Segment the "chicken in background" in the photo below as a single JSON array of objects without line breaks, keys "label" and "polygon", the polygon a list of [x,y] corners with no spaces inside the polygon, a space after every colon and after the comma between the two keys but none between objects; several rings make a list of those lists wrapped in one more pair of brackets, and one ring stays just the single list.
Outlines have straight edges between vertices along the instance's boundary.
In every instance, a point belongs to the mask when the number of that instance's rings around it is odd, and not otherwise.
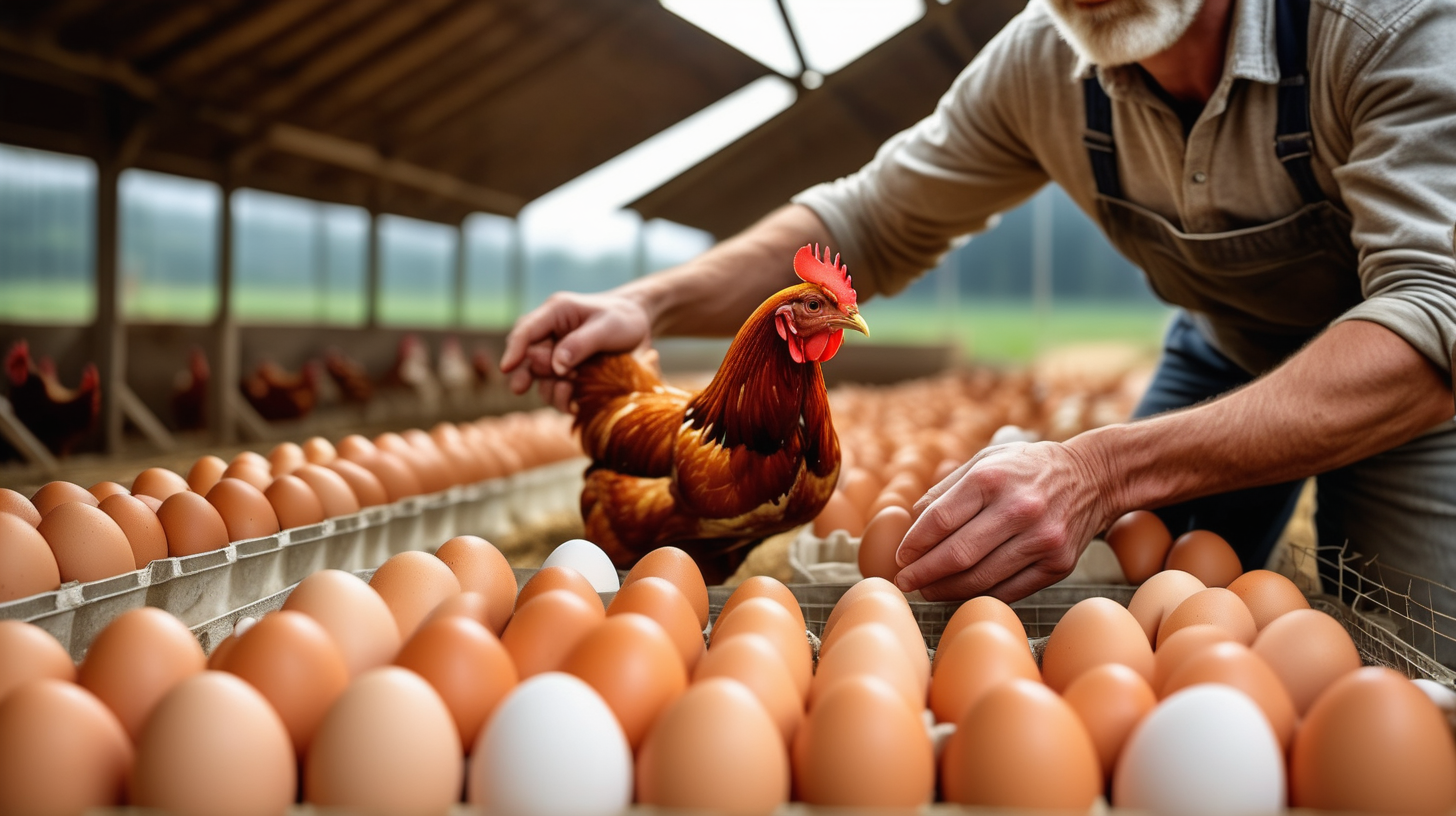
[{"label": "chicken in background", "polygon": [[477,345],[471,354],[470,361],[478,380],[483,384],[489,384],[495,378],[498,368],[494,357],[488,348],[483,345]]},{"label": "chicken in background", "polygon": [[330,377],[338,387],[343,401],[348,403],[365,404],[371,400],[374,394],[374,386],[364,366],[335,348],[329,348],[324,355],[324,366]]},{"label": "chicken in background", "polygon": [[457,403],[467,402],[477,384],[476,372],[470,360],[466,355],[458,339],[454,337],[447,337],[442,341],[437,366],[439,383],[450,401]]},{"label": "chicken in background", "polygon": [[441,395],[441,386],[430,364],[428,348],[416,334],[406,334],[401,338],[395,364],[385,373],[379,384],[380,390],[410,389],[414,392],[428,416],[438,412]]},{"label": "chicken in background", "polygon": [[317,404],[318,363],[314,361],[307,362],[297,374],[288,372],[274,362],[266,361],[259,364],[253,372],[242,380],[241,386],[244,396],[256,411],[266,420],[275,421],[301,418],[309,414]]},{"label": "chicken in background", "polygon": [[5,366],[10,386],[8,396],[16,416],[34,435],[54,453],[64,456],[96,428],[99,420],[101,402],[99,371],[94,363],[87,363],[83,369],[79,386],[74,389],[64,386],[57,377],[53,361],[42,357],[38,365],[32,360],[27,340],[21,339],[13,344],[6,355]]},{"label": "chicken in background", "polygon": [[174,424],[180,430],[199,430],[205,428],[207,423],[207,406],[210,369],[206,355],[200,347],[194,346],[190,353],[187,367],[177,372],[174,377],[170,402]]},{"label": "chicken in background", "polygon": [[839,478],[840,454],[820,365],[833,357],[842,343],[844,328],[868,334],[846,267],[806,245],[794,256],[794,271],[805,282],[779,291],[758,307],[736,335],[714,379],[697,395],[668,386],[630,353],[598,354],[577,368],[574,392],[581,445],[591,460],[581,498],[586,537],[603,548],[619,567],[628,567],[652,549],[672,544],[691,553],[711,583],[730,575],[751,542],[813,520],[827,502]]}]

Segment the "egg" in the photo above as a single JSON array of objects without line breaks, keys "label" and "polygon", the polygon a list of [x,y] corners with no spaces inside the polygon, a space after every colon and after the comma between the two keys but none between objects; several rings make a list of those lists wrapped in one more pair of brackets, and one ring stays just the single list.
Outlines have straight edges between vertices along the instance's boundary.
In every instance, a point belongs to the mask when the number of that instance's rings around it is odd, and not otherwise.
[{"label": "egg", "polygon": [[1107,531],[1105,539],[1115,554],[1126,578],[1131,584],[1141,584],[1162,569],[1172,542],[1171,534],[1160,518],[1152,512],[1139,510],[1128,513],[1119,518]]},{"label": "egg", "polygon": [[140,501],[155,513],[159,512],[162,504],[162,501],[151,496],[140,494],[132,494],[134,498]]},{"label": "egg", "polygon": [[244,450],[237,453],[229,464],[240,465],[260,469],[266,472],[271,468],[271,464],[266,457],[254,451],[248,450]]},{"label": "egg", "polygon": [[1188,688],[1167,698],[1145,718],[1129,738],[1113,776],[1112,803],[1114,807],[1158,813],[1189,814],[1193,816],[1245,816],[1282,812],[1286,802],[1286,780],[1283,754],[1263,712],[1247,695],[1229,686],[1206,684]]},{"label": "egg", "polygon": [[1138,588],[1129,602],[1127,609],[1140,624],[1151,644],[1155,642],[1162,622],[1176,607],[1193,594],[1207,588],[1201,581],[1187,573],[1174,570],[1165,570],[1148,579]]},{"label": "egg", "polygon": [[276,478],[263,493],[272,506],[282,529],[290,529],[319,523],[325,520],[323,506],[317,495],[302,479],[292,475],[284,475]]},{"label": "egg", "polygon": [[1322,810],[1379,813],[1437,814],[1450,812],[1456,804],[1456,745],[1444,716],[1425,694],[1399,673],[1383,667],[1365,667],[1341,676],[1315,701],[1295,739],[1289,761],[1292,806]]},{"label": "egg", "polygon": [[120,494],[130,495],[130,491],[121,485],[110,481],[103,481],[92,486],[88,490],[99,503],[103,501],[110,496]]},{"label": "egg", "polygon": [[790,790],[789,759],[777,727],[754,695],[739,682],[725,678],[713,678],[693,686],[661,714],[641,748],[636,768],[637,800],[643,804],[656,807],[752,814],[769,814],[788,801]]},{"label": "egg", "polygon": [[153,467],[142,471],[134,480],[131,489],[132,493],[152,496],[164,502],[171,496],[176,493],[190,490],[187,480],[176,473],[165,468]]},{"label": "egg", "polygon": [[868,622],[879,622],[890,628],[902,646],[908,665],[913,671],[922,690],[928,690],[930,675],[930,663],[927,649],[918,623],[903,597],[896,597],[882,593],[870,593],[848,606],[837,622],[836,628],[821,639],[820,658],[833,651],[844,634],[856,626]]},{"label": "egg", "polygon": [[214,455],[204,455],[195,461],[187,473],[185,479],[191,491],[204,495],[222,478],[228,467],[228,463]]},{"label": "egg", "polygon": [[813,522],[813,535],[823,538],[838,530],[843,530],[852,538],[862,535],[865,525],[865,517],[842,492],[834,491]]},{"label": "egg", "polygon": [[75,668],[68,654],[52,634],[35,625],[17,620],[0,620],[0,701],[18,687],[31,680],[52,679],[72,682],[75,678]]},{"label": "egg", "polygon": [[1155,652],[1154,676],[1152,686],[1159,697],[1166,696],[1164,690],[1168,680],[1177,669],[1191,657],[1211,645],[1224,642],[1236,642],[1234,636],[1223,628],[1207,624],[1199,624],[1184,627],[1171,635]]},{"label": "egg", "polygon": [[336,455],[347,460],[356,461],[375,455],[379,450],[373,442],[359,434],[350,434],[341,439],[336,446]]},{"label": "egg", "polygon": [[732,609],[731,615],[720,614],[713,631],[713,645],[741,633],[753,633],[765,637],[780,655],[794,682],[796,690],[801,697],[807,697],[813,670],[813,653],[808,641],[806,632],[795,618],[779,603],[767,597],[747,598]]},{"label": "egg", "polygon": [[1005,627],[989,621],[980,621],[960,628],[948,643],[942,638],[942,646],[937,655],[940,661],[930,684],[929,705],[938,723],[957,723],[964,713],[992,688],[1011,679],[1023,679],[1041,683],[1041,674],[1031,654],[1027,641],[1008,632]]},{"label": "egg", "polygon": [[903,593],[890,581],[876,577],[868,577],[857,582],[844,592],[831,610],[822,629],[821,640],[830,638],[840,619],[850,607],[863,597],[870,594],[882,593],[891,599],[904,603],[908,610],[908,604]]},{"label": "egg", "polygon": [[671,639],[688,673],[692,672],[705,649],[702,629],[693,608],[676,586],[662,578],[648,576],[621,587],[606,610],[608,616],[629,612],[645,615],[659,624]]},{"label": "egg", "polygon": [[406,551],[392,556],[376,570],[369,584],[385,602],[394,617],[399,630],[401,642],[408,640],[426,617],[439,603],[461,591],[460,583],[448,566],[431,554],[417,551]]},{"label": "egg", "polygon": [[1304,595],[1294,583],[1282,575],[1266,570],[1253,570],[1240,576],[1228,585],[1228,589],[1241,599],[1249,609],[1257,627],[1260,631],[1276,618],[1286,613],[1300,609],[1310,609],[1309,604]]},{"label": "egg", "polygon": [[239,541],[277,534],[281,528],[275,511],[263,493],[248,483],[236,478],[222,478],[206,494],[206,499],[218,512],[226,526],[228,541]]},{"label": "egg", "polygon": [[156,512],[166,535],[169,555],[174,557],[191,555],[225,548],[229,542],[226,524],[216,509],[203,496],[187,491],[174,494],[164,501]]},{"label": "egg", "polygon": [[481,729],[493,710],[518,683],[518,674],[509,654],[494,634],[476,621],[457,616],[448,616],[422,626],[401,650],[395,661],[397,665],[415,672],[430,683],[450,711],[463,746],[472,749]]},{"label": "egg", "polygon": [[41,520],[41,515],[32,502],[22,494],[6,488],[0,488],[0,514],[9,514],[21,519],[33,527],[37,526]]},{"label": "egg", "polygon": [[811,707],[834,685],[849,677],[865,675],[881,678],[900,694],[908,707],[918,711],[926,707],[926,691],[905,656],[899,641],[889,626],[875,622],[867,622],[843,632],[833,652],[822,654],[811,682],[807,703]]},{"label": "egg", "polygon": [[63,680],[46,678],[29,681],[7,696],[0,696],[0,812],[11,814],[81,814],[96,808],[109,808],[121,805],[134,759],[132,744],[115,716],[87,690]]},{"label": "egg", "polygon": [[574,539],[564,542],[553,550],[543,561],[542,567],[563,566],[573,568],[588,580],[596,592],[616,592],[620,587],[620,581],[611,559],[597,545],[583,539]]},{"label": "egg", "polygon": [[339,649],[351,678],[393,661],[401,645],[398,626],[387,604],[370,585],[354,575],[340,570],[330,569],[313,573],[301,581],[284,601],[282,609],[300,612],[309,616],[326,630]]},{"label": "egg", "polygon": [[340,458],[329,462],[325,467],[341,477],[355,496],[361,508],[365,508],[382,505],[389,502],[388,494],[379,479],[369,470],[352,461]]},{"label": "egg", "polygon": [[514,609],[517,595],[517,585],[515,575],[503,554],[491,543],[480,537],[467,535],[454,537],[436,549],[435,556],[455,574],[464,592],[478,593],[485,598],[488,605],[488,626],[493,634],[499,635],[504,629]]},{"label": "egg", "polygon": [[938,667],[942,652],[941,648],[951,643],[960,631],[973,623],[984,621],[995,623],[1003,627],[1019,641],[1026,641],[1027,637],[1024,626],[1014,610],[1005,602],[990,596],[977,596],[960,604],[945,625],[938,642],[939,646],[933,658],[932,667],[933,672]]},{"label": "egg", "polygon": [[629,743],[635,751],[663,709],[682,694],[687,684],[687,675],[677,651],[667,633],[653,619],[634,613],[621,613],[609,617],[586,634],[569,653],[560,668],[586,682],[601,695],[616,716]]},{"label": "egg", "polygon": [[519,610],[527,603],[537,596],[551,590],[565,590],[578,596],[589,605],[605,610],[605,606],[599,594],[592,586],[589,581],[573,568],[562,566],[542,568],[526,582],[519,592],[515,600],[515,609]]},{"label": "egg", "polygon": [[861,574],[867,577],[880,577],[888,580],[893,579],[900,569],[896,557],[900,544],[914,522],[908,510],[895,506],[880,510],[865,527],[858,552],[858,564]]},{"label": "egg", "polygon": [[703,576],[695,561],[684,551],[675,547],[660,547],[649,552],[637,562],[622,582],[622,589],[644,577],[655,577],[669,581],[688,601],[698,619],[699,632],[707,626],[709,615],[709,597]]},{"label": "egg", "polygon": [[692,683],[699,683],[715,677],[723,677],[739,681],[754,694],[775,723],[785,744],[790,744],[804,715],[804,703],[782,658],[767,637],[752,633],[741,633],[717,644],[699,660],[692,676]]},{"label": "egg", "polygon": [[1144,678],[1133,670],[1120,664],[1107,663],[1086,671],[1069,685],[1063,696],[1065,701],[1079,717],[1093,743],[1104,779],[1109,781],[1121,751],[1132,731],[1157,704],[1157,697]]},{"label": "egg", "polygon": [[1234,640],[1244,645],[1251,645],[1257,632],[1253,617],[1241,600],[1229,590],[1217,586],[1193,594],[1177,606],[1164,620],[1158,631],[1157,644],[1161,645],[1173,633],[1186,626],[1201,624],[1211,624],[1224,629],[1232,635]]},{"label": "egg", "polygon": [[994,808],[1025,808],[1045,810],[1088,811],[1102,792],[1103,780],[1096,748],[1073,708],[1043,684],[1015,678],[991,689],[963,715],[942,756],[942,783],[947,802]]},{"label": "egg", "polygon": [[0,513],[0,603],[58,589],[61,583],[59,568],[54,554],[41,533],[26,520],[10,513]]},{"label": "egg", "polygon": [[305,441],[302,446],[302,451],[307,462],[318,465],[326,465],[338,458],[336,447],[326,439],[322,437],[314,436]]},{"label": "egg", "polygon": [[906,706],[901,696],[881,679],[861,675],[833,685],[810,711],[795,736],[791,754],[796,797],[809,805],[847,807],[917,808],[932,801],[935,781],[935,761],[931,741],[918,713]]},{"label": "egg", "polygon": [[1336,619],[1321,611],[1308,609],[1290,612],[1271,622],[1256,637],[1252,646],[1254,653],[1264,660],[1281,680],[1300,716],[1305,716],[1320,695],[1333,683],[1348,673],[1358,670],[1362,664],[1359,653],[1346,630]]},{"label": "egg", "polygon": [[305,754],[326,712],[349,684],[349,670],[342,653],[327,631],[309,616],[297,611],[281,610],[265,616],[237,638],[221,668],[245,680],[263,696],[278,714],[288,733],[295,753],[301,757]]},{"label": "egg", "polygon": [[886,508],[893,506],[911,511],[914,501],[898,490],[886,488],[878,496],[865,512],[866,516],[872,518]]},{"label": "egg", "polygon": [[1287,749],[1293,736],[1296,719],[1295,707],[1278,677],[1268,665],[1245,646],[1236,642],[1225,642],[1208,646],[1190,657],[1169,677],[1164,688],[1164,696],[1170,696],[1185,688],[1202,683],[1218,683],[1238,689],[1255,701],[1268,719],[1282,750]]},{"label": "egg", "polygon": [[77,502],[95,507],[100,503],[93,494],[78,485],[62,481],[54,481],[44,485],[33,494],[30,501],[42,519],[56,507],[64,503]]},{"label": "egg", "polygon": [[554,589],[543,592],[521,604],[501,635],[502,644],[510,654],[521,680],[540,674],[558,670],[567,656],[582,639],[604,619],[605,613],[598,598],[593,604],[566,590]]},{"label": "egg", "polygon": [[492,813],[508,813],[520,816],[613,816],[629,807],[633,791],[633,756],[619,723],[601,696],[579,678],[558,672],[547,672],[522,682],[500,705],[481,733],[470,758],[467,794],[469,804]]},{"label": "egg", "polygon": [[768,598],[783,607],[797,623],[799,630],[807,630],[802,610],[797,599],[789,588],[778,580],[768,576],[752,576],[740,583],[728,597],[718,615],[717,621],[721,623],[731,611],[744,601],[756,597]]},{"label": "egg", "polygon": [[1196,577],[1208,587],[1226,587],[1243,573],[1238,555],[1224,539],[1216,534],[1205,530],[1194,530],[1180,536],[1169,549],[1164,569],[1184,571]]},{"label": "egg", "polygon": [[133,741],[139,737],[142,727],[158,701],[182,681],[204,670],[206,659],[201,647],[186,626],[167,612],[151,607],[142,607],[122,613],[102,630],[92,643],[77,670],[77,682],[94,694],[112,710]]},{"label": "egg", "polygon": [[359,512],[361,505],[355,494],[344,478],[335,471],[317,464],[306,464],[294,471],[292,475],[303,481],[319,500],[324,517],[329,518],[350,515]]},{"label": "egg", "polygon": [[421,494],[425,492],[418,476],[402,458],[386,451],[379,451],[372,456],[356,461],[359,465],[374,475],[384,490],[389,502],[394,502],[407,497]]},{"label": "egg", "polygon": [[303,450],[298,444],[291,442],[281,442],[270,451],[267,458],[270,466],[270,473],[274,478],[290,474],[309,462]]},{"label": "egg", "polygon": [[136,569],[135,558],[124,531],[111,517],[95,506],[78,502],[67,502],[57,506],[45,515],[37,530],[53,551],[61,582],[77,581],[88,582],[116,576]]},{"label": "egg", "polygon": [[852,467],[845,471],[838,487],[854,507],[864,514],[874,502],[884,485],[880,480],[864,468]]},{"label": "egg", "polygon": [[441,698],[425,680],[410,670],[392,666],[373,669],[358,677],[328,712],[305,759],[303,793],[305,802],[318,806],[387,814],[445,813],[459,798],[464,784],[463,750],[454,720]]},{"label": "egg", "polygon": [[254,464],[250,461],[235,461],[224,470],[221,478],[232,478],[241,480],[251,485],[260,491],[265,491],[272,481],[270,469],[266,464],[262,466]]},{"label": "egg", "polygon": [[489,603],[485,597],[477,592],[462,591],[460,594],[447,598],[435,607],[421,624],[422,628],[441,618],[455,616],[467,618],[490,629]]},{"label": "egg", "polygon": [[1065,613],[1048,638],[1042,659],[1042,676],[1047,685],[1061,693],[1082,673],[1096,666],[1108,663],[1118,663],[1133,669],[1148,682],[1152,682],[1154,663],[1153,654],[1137,620],[1117,602],[1106,598],[1089,598],[1079,602]]}]

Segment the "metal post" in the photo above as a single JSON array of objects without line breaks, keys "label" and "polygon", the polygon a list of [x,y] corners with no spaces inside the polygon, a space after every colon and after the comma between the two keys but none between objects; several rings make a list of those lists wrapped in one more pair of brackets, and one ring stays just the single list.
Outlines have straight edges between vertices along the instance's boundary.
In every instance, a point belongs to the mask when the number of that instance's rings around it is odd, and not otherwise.
[{"label": "metal post", "polygon": [[463,219],[457,227],[457,248],[455,260],[453,288],[454,298],[452,306],[452,324],[457,327],[465,326],[467,283],[467,233]]},{"label": "metal post", "polygon": [[329,273],[328,232],[326,206],[321,202],[316,202],[314,210],[315,221],[313,262],[316,304],[315,309],[315,320],[320,323],[328,322]]},{"label": "metal post", "polygon": [[119,213],[118,186],[121,165],[112,158],[98,162],[95,234],[96,307],[95,338],[97,345],[95,357],[100,375],[102,404],[100,425],[104,449],[111,454],[120,454],[123,449],[124,412],[121,395],[126,386],[126,338],[124,317],[122,313],[118,272]]},{"label": "metal post", "polygon": [[218,284],[219,304],[213,327],[213,356],[208,399],[210,427],[218,444],[234,444],[237,439],[237,418],[235,408],[241,375],[241,353],[239,333],[233,307],[234,273],[234,223],[232,203],[234,190],[233,182],[230,177],[223,184],[219,215]]},{"label": "metal post", "polygon": [[1032,212],[1033,217],[1031,254],[1032,268],[1032,300],[1037,323],[1037,346],[1041,347],[1045,341],[1052,306],[1053,224],[1054,217],[1052,192],[1050,188],[1045,188],[1033,199]]},{"label": "metal post", "polygon": [[526,303],[526,256],[524,234],[520,219],[512,219],[508,275],[508,294],[512,322],[524,314]]},{"label": "metal post", "polygon": [[366,298],[365,325],[369,328],[376,328],[378,324],[380,275],[380,250],[379,215],[376,208],[371,206],[369,210],[369,225],[366,250]]}]

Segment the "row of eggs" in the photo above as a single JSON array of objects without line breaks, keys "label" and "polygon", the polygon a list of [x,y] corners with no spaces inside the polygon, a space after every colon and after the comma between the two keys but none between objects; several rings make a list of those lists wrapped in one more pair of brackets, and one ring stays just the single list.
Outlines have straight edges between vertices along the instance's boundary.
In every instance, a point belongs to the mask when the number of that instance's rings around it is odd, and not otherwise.
[{"label": "row of eggs", "polygon": [[228,462],[210,454],[199,459],[184,477],[159,466],[142,471],[128,487],[104,481],[88,489],[65,481],[48,482],[29,497],[0,487],[0,603],[56,589],[63,583],[95,581],[144,568],[153,560],[221,549],[228,543],[270,535],[412,496],[497,477],[580,454],[565,416],[539,411],[458,424],[441,423],[427,433],[418,429],[380,434],[371,440],[359,435],[346,436],[335,445],[320,437],[279,444],[266,456],[247,450]]}]

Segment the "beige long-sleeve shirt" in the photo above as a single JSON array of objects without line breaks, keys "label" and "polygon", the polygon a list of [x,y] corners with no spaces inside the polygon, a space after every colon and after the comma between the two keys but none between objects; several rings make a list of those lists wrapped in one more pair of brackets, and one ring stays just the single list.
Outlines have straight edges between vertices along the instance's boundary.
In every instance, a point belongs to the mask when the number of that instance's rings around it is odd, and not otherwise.
[{"label": "beige long-sleeve shirt", "polygon": [[[1332,204],[1350,216],[1363,300],[1336,319],[1368,320],[1390,328],[1448,374],[1456,357],[1456,236],[1456,0],[1312,0],[1308,58],[1315,175]],[[1085,122],[1080,79],[1090,70],[1058,36],[1041,1],[1033,0],[964,70],[930,116],[888,141],[869,164],[851,176],[808,189],[793,199],[818,213],[848,260],[861,297],[898,292],[935,263],[957,237],[985,229],[989,218],[1027,199],[1049,179],[1060,184],[1083,211],[1097,219],[1096,188],[1082,136]],[[1126,199],[1160,215],[1186,233],[1214,233],[1267,224],[1297,211],[1303,202],[1274,154],[1278,73],[1273,0],[1236,0],[1224,76],[1187,139],[1177,115],[1149,89],[1134,66],[1096,69],[1113,104],[1119,168]],[[1281,305],[1260,302],[1258,292],[1230,292],[1254,314]]]}]

